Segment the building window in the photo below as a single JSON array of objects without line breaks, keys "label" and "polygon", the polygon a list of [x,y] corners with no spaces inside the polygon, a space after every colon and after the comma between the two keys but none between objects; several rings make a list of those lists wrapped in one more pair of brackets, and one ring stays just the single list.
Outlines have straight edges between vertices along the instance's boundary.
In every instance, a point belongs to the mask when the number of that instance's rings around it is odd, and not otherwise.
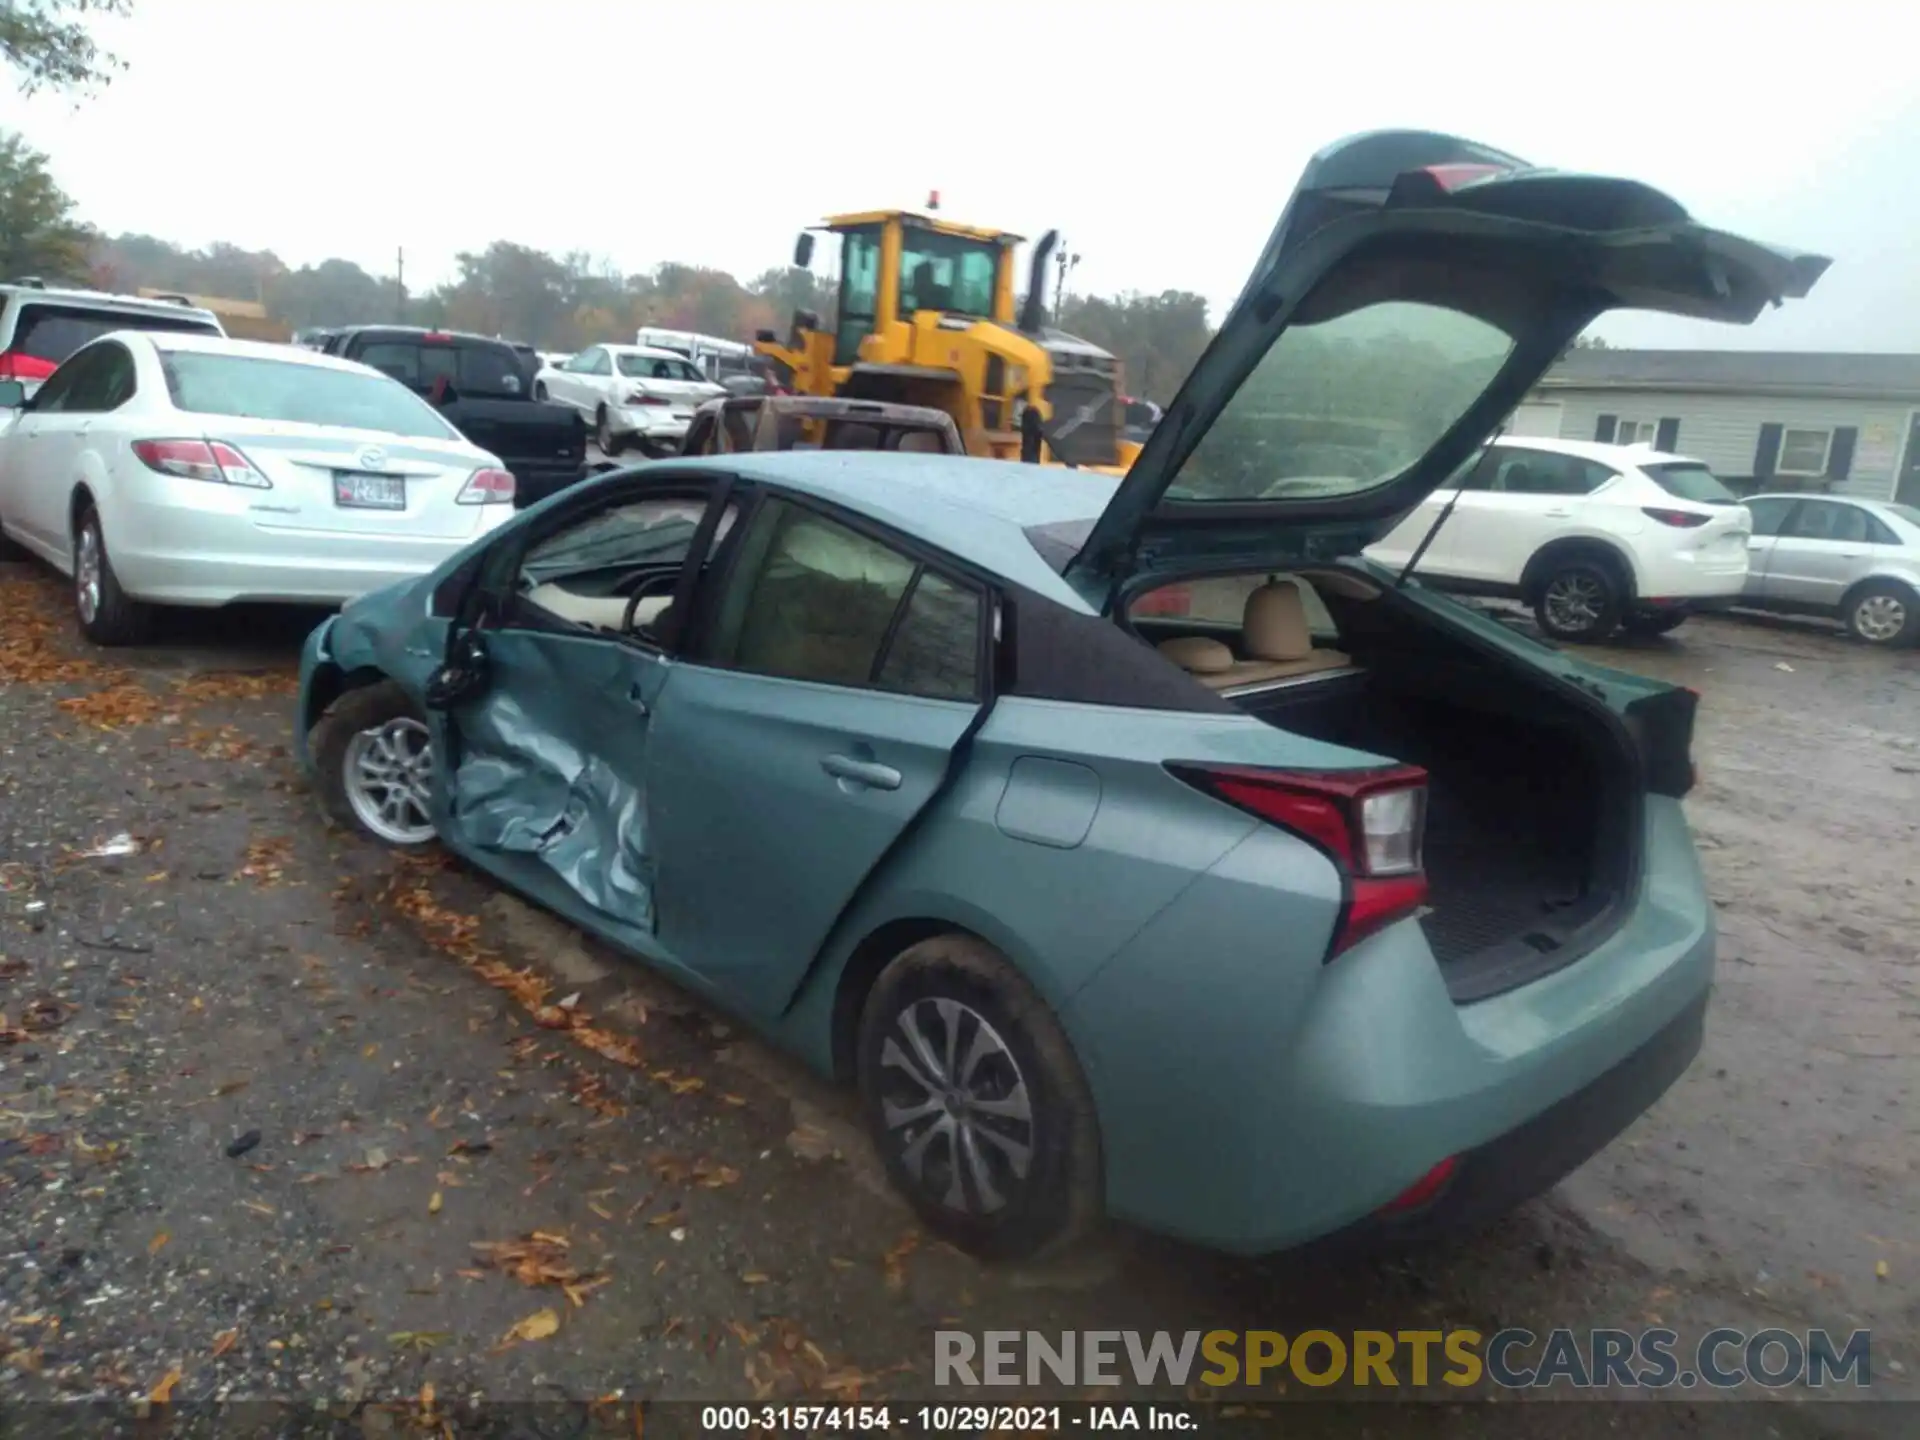
[{"label": "building window", "polygon": [[1775,473],[1784,476],[1820,477],[1827,473],[1833,431],[1826,429],[1784,428]]},{"label": "building window", "polygon": [[1617,422],[1615,443],[1622,445],[1643,444],[1649,446],[1655,445],[1657,433],[1657,422],[1623,419]]}]

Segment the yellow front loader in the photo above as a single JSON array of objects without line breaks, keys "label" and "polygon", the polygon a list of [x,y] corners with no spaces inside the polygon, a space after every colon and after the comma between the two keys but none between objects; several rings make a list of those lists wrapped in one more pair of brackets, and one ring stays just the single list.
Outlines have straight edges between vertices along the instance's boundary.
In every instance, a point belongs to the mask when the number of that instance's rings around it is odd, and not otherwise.
[{"label": "yellow front loader", "polygon": [[[1034,247],[1024,304],[1016,316],[1014,252],[1022,237],[907,211],[887,210],[835,216],[816,229],[840,237],[838,299],[833,317],[798,311],[784,340],[773,331],[759,331],[754,348],[792,373],[793,389],[802,394],[869,399],[937,408],[953,417],[971,455],[1071,465],[1108,473],[1124,473],[1141,446],[1125,438],[1120,362],[1106,351],[1045,324],[1045,269],[1058,237],[1051,231]],[[806,269],[814,254],[814,230],[798,237],[793,264]]]}]

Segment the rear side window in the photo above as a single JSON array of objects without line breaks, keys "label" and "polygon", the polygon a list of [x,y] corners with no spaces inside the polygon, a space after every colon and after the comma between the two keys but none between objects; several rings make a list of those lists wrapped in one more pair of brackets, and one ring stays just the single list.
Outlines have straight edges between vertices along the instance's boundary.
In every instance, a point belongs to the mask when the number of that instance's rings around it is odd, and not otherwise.
[{"label": "rear side window", "polygon": [[90,341],[116,330],[168,331],[220,335],[220,329],[184,311],[180,316],[52,304],[44,302],[29,302],[21,304],[11,340],[5,348],[12,352],[57,365]]},{"label": "rear side window", "polygon": [[1473,481],[1466,488],[1513,494],[1556,496],[1577,496],[1589,494],[1614,477],[1616,472],[1606,465],[1574,456],[1544,451],[1526,451],[1501,448],[1490,452],[1485,463],[1475,471]]},{"label": "rear side window", "polygon": [[1739,498],[1705,465],[1672,463],[1641,465],[1640,470],[1668,493],[1680,499],[1709,504],[1737,504]]},{"label": "rear side window", "polygon": [[930,572],[886,544],[800,507],[772,500],[762,508],[747,535],[715,625],[712,653],[716,663],[768,676],[855,687],[880,688],[938,699],[970,699],[977,695],[981,601],[978,593]]},{"label": "rear side window", "polygon": [[410,339],[377,340],[360,347],[356,359],[416,390],[428,391],[441,379],[461,394],[482,398],[519,398],[523,393],[522,362],[509,347],[466,344],[432,344]]}]

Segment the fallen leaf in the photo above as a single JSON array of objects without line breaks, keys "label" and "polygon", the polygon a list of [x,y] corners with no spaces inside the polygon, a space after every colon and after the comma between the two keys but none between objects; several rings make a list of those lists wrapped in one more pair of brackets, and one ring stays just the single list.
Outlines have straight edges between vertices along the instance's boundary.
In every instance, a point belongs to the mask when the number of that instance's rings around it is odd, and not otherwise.
[{"label": "fallen leaf", "polygon": [[719,1098],[727,1105],[735,1107],[745,1107],[748,1103],[746,1098],[736,1094],[728,1093],[723,1093]]},{"label": "fallen leaf", "polygon": [[552,1308],[544,1308],[525,1317],[514,1325],[503,1338],[498,1348],[504,1349],[516,1344],[548,1338],[556,1333],[560,1327],[559,1315]]},{"label": "fallen leaf", "polygon": [[217,1097],[224,1097],[238,1092],[245,1089],[251,1083],[246,1078],[222,1083],[213,1093]]},{"label": "fallen leaf", "polygon": [[611,1222],[615,1218],[612,1213],[595,1202],[589,1200],[588,1208],[601,1218]]},{"label": "fallen leaf", "polygon": [[242,1204],[247,1208],[264,1215],[273,1216],[279,1213],[273,1208],[260,1202],[246,1201]]},{"label": "fallen leaf", "polygon": [[149,1242],[148,1250],[150,1255],[155,1254],[169,1242],[170,1236],[168,1232],[160,1231]]},{"label": "fallen leaf", "polygon": [[211,1350],[211,1355],[216,1358],[224,1355],[233,1349],[239,1338],[239,1331],[236,1327],[218,1333],[215,1338]]},{"label": "fallen leaf", "polygon": [[752,1287],[770,1282],[770,1276],[762,1272],[747,1272],[741,1276],[743,1283]]},{"label": "fallen leaf", "polygon": [[164,1377],[150,1389],[148,1398],[151,1403],[161,1405],[170,1403],[172,1393],[183,1377],[180,1368],[175,1368],[168,1371]]},{"label": "fallen leaf", "polygon": [[1888,1262],[1884,1259],[1876,1262],[1874,1273],[1878,1279],[1888,1279],[1890,1272],[1890,1268]]},{"label": "fallen leaf", "polygon": [[429,1214],[436,1214],[441,1211],[443,1204],[443,1197],[441,1192],[437,1191],[432,1194],[427,1207]]},{"label": "fallen leaf", "polygon": [[681,1208],[676,1205],[668,1210],[649,1218],[647,1224],[652,1227],[662,1227],[674,1224],[682,1218]]},{"label": "fallen leaf", "polygon": [[391,1333],[388,1338],[391,1344],[397,1347],[425,1350],[451,1337],[451,1332],[427,1332],[402,1331]]}]

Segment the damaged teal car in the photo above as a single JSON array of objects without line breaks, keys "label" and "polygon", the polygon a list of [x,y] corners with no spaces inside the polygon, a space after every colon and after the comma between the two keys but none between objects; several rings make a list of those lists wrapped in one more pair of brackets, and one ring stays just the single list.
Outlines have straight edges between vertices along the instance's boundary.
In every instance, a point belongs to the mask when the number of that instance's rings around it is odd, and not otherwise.
[{"label": "damaged teal car", "polygon": [[859,1093],[889,1175],[937,1233],[983,1256],[1030,1256],[1108,1216],[1239,1253],[1270,1252],[1328,1236],[1391,1237],[1482,1221],[1556,1183],[1654,1102],[1697,1054],[1714,968],[1714,919],[1684,815],[1696,695],[1575,660],[1359,557],[1363,548],[1465,463],[1594,317],[1623,306],[1742,323],[1811,287],[1829,263],[1717,233],[1644,184],[1542,170],[1449,136],[1390,131],[1342,141],[1313,159],[1225,323],[1125,479],[943,456],[805,451],[670,460],[593,479],[526,512],[432,574],[354,602],[308,640],[297,726],[305,764],[332,815],[396,846],[438,840],[501,882],[727,1008]]}]

